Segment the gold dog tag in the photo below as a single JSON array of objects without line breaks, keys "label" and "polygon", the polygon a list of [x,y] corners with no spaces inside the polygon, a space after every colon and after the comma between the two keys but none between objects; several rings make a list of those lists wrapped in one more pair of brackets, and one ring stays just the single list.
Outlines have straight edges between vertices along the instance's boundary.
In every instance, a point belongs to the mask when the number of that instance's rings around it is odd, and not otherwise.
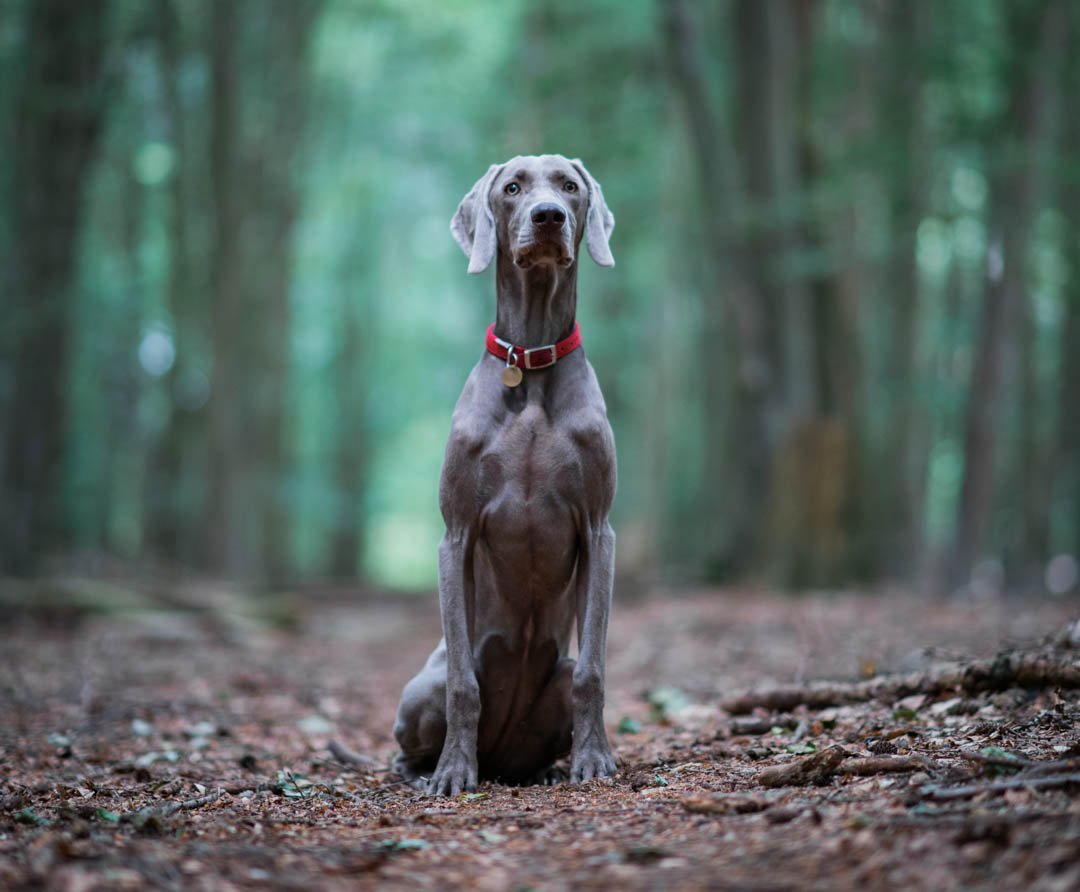
[{"label": "gold dog tag", "polygon": [[519,367],[507,365],[501,372],[501,378],[505,386],[512,388],[516,387],[522,382],[523,374]]}]

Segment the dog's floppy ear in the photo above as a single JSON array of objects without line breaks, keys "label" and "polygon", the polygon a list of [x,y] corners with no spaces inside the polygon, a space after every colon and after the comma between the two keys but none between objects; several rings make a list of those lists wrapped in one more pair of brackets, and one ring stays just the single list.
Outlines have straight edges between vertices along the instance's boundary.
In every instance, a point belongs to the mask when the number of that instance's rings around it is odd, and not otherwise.
[{"label": "dog's floppy ear", "polygon": [[451,233],[469,259],[468,274],[480,273],[487,269],[494,257],[497,245],[497,236],[494,216],[489,201],[489,193],[493,181],[503,166],[493,163],[462,200],[451,222]]},{"label": "dog's floppy ear", "polygon": [[586,219],[585,234],[586,244],[590,255],[600,267],[612,267],[616,264],[609,248],[609,239],[615,224],[614,216],[606,205],[600,186],[587,170],[580,160],[576,159],[571,162],[586,182],[589,194],[589,205]]}]

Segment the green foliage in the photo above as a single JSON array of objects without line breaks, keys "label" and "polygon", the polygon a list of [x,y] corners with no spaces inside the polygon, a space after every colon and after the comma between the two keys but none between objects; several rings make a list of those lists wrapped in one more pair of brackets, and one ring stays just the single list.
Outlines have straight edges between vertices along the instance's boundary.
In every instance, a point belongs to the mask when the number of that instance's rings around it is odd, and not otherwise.
[{"label": "green foliage", "polygon": [[[793,455],[790,435],[808,415],[839,415],[837,442],[851,455],[836,527],[801,543],[815,552],[839,537],[827,580],[839,584],[857,573],[914,575],[953,543],[966,470],[964,439],[988,270],[996,257],[1003,175],[1029,163],[1043,172],[1028,232],[1024,331],[1013,344],[1027,377],[1005,394],[997,489],[984,547],[1026,566],[1077,548],[1080,449],[1065,432],[1066,321],[1078,311],[1075,184],[1078,161],[1059,124],[1036,157],[1009,117],[1011,91],[1039,57],[1042,19],[1035,6],[996,2],[942,5],[927,16],[904,5],[822,0],[797,21],[772,4],[760,20],[752,4],[629,3],[601,0],[237,2],[234,43],[221,37],[222,8],[209,2],[110,3],[108,92],[100,138],[80,201],[77,265],[65,318],[64,454],[57,476],[56,537],[40,550],[108,555],[270,579],[360,575],[400,589],[429,589],[436,577],[438,473],[452,408],[495,310],[490,276],[471,278],[447,227],[457,203],[490,162],[519,153],[556,151],[586,160],[617,216],[614,270],[580,269],[580,315],[588,354],[602,382],[620,453],[617,507],[621,579],[786,567],[777,516],[813,526],[807,497],[785,506],[767,484],[752,493],[760,510],[741,514],[736,493],[750,437],[739,389],[749,375],[735,293],[744,288],[765,311],[776,392],[762,402],[769,434],[758,460],[770,476]],[[27,2],[0,7],[0,75],[17,72],[26,46]],[[1025,503],[1017,472],[1032,455],[1046,459],[1045,507]],[[697,52],[703,95],[684,97],[673,74],[678,54]],[[0,363],[5,437],[17,435],[11,357]],[[710,116],[719,139],[703,159],[692,138],[695,113]],[[697,49],[668,41],[668,18],[680,9],[689,17]],[[0,139],[0,195],[17,196],[25,185],[12,177],[7,139]],[[735,187],[722,205],[701,175],[712,160]],[[18,77],[0,76],[0,111],[26,100]],[[19,249],[12,216],[0,214],[0,261]],[[1075,67],[1045,74],[1051,91],[1071,98]],[[239,563],[218,560],[222,528],[240,551],[260,552]],[[769,29],[761,57],[745,51],[756,21]],[[225,196],[234,195],[235,226],[222,232]],[[236,88],[231,116],[220,113],[227,84]],[[220,455],[223,442],[243,445],[229,465]],[[0,136],[10,135],[12,115],[0,113]],[[899,499],[913,519],[901,531]],[[660,717],[677,703],[653,702]]]}]

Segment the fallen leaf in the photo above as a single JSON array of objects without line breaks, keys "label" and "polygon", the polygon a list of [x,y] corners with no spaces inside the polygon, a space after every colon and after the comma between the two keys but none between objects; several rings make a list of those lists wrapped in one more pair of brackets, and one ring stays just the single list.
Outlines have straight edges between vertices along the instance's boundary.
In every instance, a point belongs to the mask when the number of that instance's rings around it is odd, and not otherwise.
[{"label": "fallen leaf", "polygon": [[663,723],[669,722],[672,714],[691,705],[691,700],[680,690],[669,685],[649,690],[646,695],[646,699],[650,706],[654,720]]},{"label": "fallen leaf", "polygon": [[432,844],[422,839],[412,838],[404,838],[399,840],[385,840],[379,843],[377,847],[392,851],[398,851],[421,850],[429,848]]},{"label": "fallen leaf", "polygon": [[311,735],[318,735],[329,734],[336,730],[336,725],[332,722],[319,714],[313,714],[300,719],[296,722],[296,726],[305,733]]},{"label": "fallen leaf", "polygon": [[52,821],[37,814],[30,808],[25,808],[14,813],[13,818],[17,823],[35,826],[47,827],[51,826]]},{"label": "fallen leaf", "polygon": [[134,735],[141,737],[146,737],[151,736],[154,732],[154,727],[151,723],[139,718],[134,718],[131,723],[131,730]]}]

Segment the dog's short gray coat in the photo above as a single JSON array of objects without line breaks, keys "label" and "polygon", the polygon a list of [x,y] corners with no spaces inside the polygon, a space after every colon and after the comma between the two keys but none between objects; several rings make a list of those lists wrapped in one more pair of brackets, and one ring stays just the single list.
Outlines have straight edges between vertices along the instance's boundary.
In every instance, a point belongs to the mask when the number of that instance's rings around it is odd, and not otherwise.
[{"label": "dog's short gray coat", "polygon": [[[447,530],[439,550],[439,591],[444,638],[403,692],[394,733],[402,750],[395,767],[404,777],[436,794],[453,795],[474,788],[480,776],[517,783],[546,777],[556,759],[570,752],[572,782],[613,774],[615,764],[603,723],[605,647],[612,588],[615,538],[608,519],[617,480],[614,441],[597,379],[581,348],[546,369],[526,371],[520,385],[510,389],[500,378],[505,363],[486,351],[469,376],[454,412],[438,495]],[[527,347],[553,344],[571,332],[575,321],[577,260],[582,239],[598,265],[614,265],[608,242],[614,223],[598,184],[579,161],[548,155],[521,157],[491,167],[462,200],[450,229],[469,258],[469,273],[480,273],[496,260],[496,334],[505,341]],[[578,641],[577,661],[568,658],[574,631]]]}]

